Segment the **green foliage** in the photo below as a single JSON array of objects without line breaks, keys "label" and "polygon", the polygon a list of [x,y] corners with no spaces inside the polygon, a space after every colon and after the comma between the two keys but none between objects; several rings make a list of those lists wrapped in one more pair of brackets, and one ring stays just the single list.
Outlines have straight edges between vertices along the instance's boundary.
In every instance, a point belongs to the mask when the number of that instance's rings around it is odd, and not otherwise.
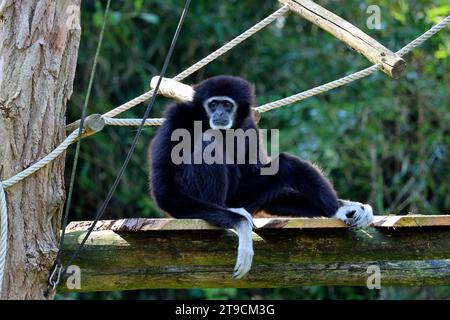
[{"label": "green foliage", "polygon": [[[450,31],[446,29],[407,56],[408,69],[404,78],[395,81],[380,73],[346,86],[263,115],[261,127],[280,129],[281,149],[316,162],[330,177],[341,197],[372,203],[377,214],[413,212],[427,214],[450,212],[450,199],[448,192],[450,101]],[[216,74],[232,74],[241,76],[255,83],[259,103],[275,100],[335,79],[370,65],[367,60],[328,34],[290,12],[286,21],[278,21],[184,81],[191,84]],[[183,2],[162,0],[148,1],[113,1],[88,113],[102,113],[148,90],[150,77],[157,75],[170,42]],[[199,0],[193,2],[172,59],[167,75],[173,76],[255,23],[277,8],[277,1],[213,1]],[[450,12],[447,0],[379,1],[383,28],[379,30],[366,30],[367,8],[371,1],[326,1],[325,6],[353,23],[393,50],[398,50]],[[71,219],[91,219],[102,202],[129,147],[135,129],[113,127],[84,141]],[[168,290],[79,296],[110,298],[130,297],[139,298],[304,298],[313,299],[344,298],[361,299],[378,297],[377,292],[352,288],[317,288],[262,290]],[[162,216],[148,195],[146,159],[147,146],[155,132],[155,128],[146,128],[128,169],[107,212],[107,218],[138,217],[157,217]],[[83,1],[82,14],[82,36],[74,92],[68,111],[68,123],[79,118],[103,15],[104,1]],[[160,98],[151,114],[159,118],[167,100]],[[143,112],[142,107],[137,107],[120,116],[140,118]],[[71,167],[72,148],[67,168]],[[399,297],[413,297],[399,292]],[[385,296],[393,299],[396,292]]]}]

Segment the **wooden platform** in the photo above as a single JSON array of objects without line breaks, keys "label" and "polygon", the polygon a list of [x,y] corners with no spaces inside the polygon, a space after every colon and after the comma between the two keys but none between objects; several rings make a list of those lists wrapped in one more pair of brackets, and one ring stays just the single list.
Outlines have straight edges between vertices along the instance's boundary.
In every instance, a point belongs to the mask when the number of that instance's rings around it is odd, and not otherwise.
[{"label": "wooden platform", "polygon": [[[267,218],[255,219],[256,229],[253,236],[255,255],[251,272],[244,279],[236,280],[231,277],[236,257],[237,236],[229,230],[216,228],[202,220],[150,219],[138,218],[100,221],[75,263],[81,268],[81,289],[75,291],[102,291],[165,288],[229,287],[238,288],[291,287],[314,285],[347,285],[366,286],[369,266],[379,266],[381,274],[381,286],[393,286],[450,285],[450,216],[409,215],[405,216],[377,216],[373,226],[363,230],[350,229],[339,220],[322,218]],[[67,229],[65,245],[63,251],[63,262],[67,261],[83,238],[91,222],[71,222]],[[68,291],[64,278],[59,287],[59,291]]]},{"label": "wooden platform", "polygon": [[[110,230],[118,232],[134,232],[164,230],[212,230],[218,228],[200,219],[164,219],[136,218],[128,218],[130,219],[110,220],[102,220],[97,223],[95,230]],[[348,226],[340,220],[332,218],[255,218],[254,221],[258,229],[309,229],[348,228]],[[380,228],[430,227],[450,227],[450,215],[414,215],[396,216],[375,216],[373,227]],[[91,224],[91,221],[79,221],[72,222],[67,226],[67,230],[74,231],[87,230]]]}]

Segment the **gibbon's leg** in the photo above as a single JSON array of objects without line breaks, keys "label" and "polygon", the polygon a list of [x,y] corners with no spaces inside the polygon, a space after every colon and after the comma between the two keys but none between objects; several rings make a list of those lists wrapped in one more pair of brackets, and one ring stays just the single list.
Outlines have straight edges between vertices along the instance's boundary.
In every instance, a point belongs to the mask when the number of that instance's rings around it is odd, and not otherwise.
[{"label": "gibbon's leg", "polygon": [[270,214],[282,216],[305,217],[320,217],[324,215],[321,209],[315,206],[305,197],[301,194],[297,192],[293,191],[288,191],[281,194],[270,200],[261,207],[256,210],[259,211],[264,211]]},{"label": "gibbon's leg", "polygon": [[163,185],[168,182],[161,180],[160,184],[155,183],[153,187],[153,193],[158,206],[176,218],[203,219],[214,225],[223,228],[231,228],[237,233],[238,239],[238,249],[237,258],[233,274],[234,278],[241,278],[250,270],[254,253],[253,249],[252,236],[253,222],[251,214],[243,208],[227,208],[224,203],[228,187],[226,165],[215,165],[199,164],[197,165],[182,165],[177,168],[173,185]]},{"label": "gibbon's leg", "polygon": [[233,272],[233,276],[238,279],[241,278],[250,270],[254,253],[253,249],[252,234],[252,230],[254,226],[251,214],[243,208],[229,208],[205,201],[196,199],[196,198],[182,194],[177,194],[173,193],[175,200],[170,203],[159,203],[160,207],[168,212],[176,218],[203,219],[214,225],[223,228],[229,228],[235,231],[238,237],[238,250],[236,263]]},{"label": "gibbon's leg", "polygon": [[249,211],[253,211],[261,208],[283,194],[295,192],[299,194],[311,204],[315,209],[314,211],[320,216],[331,216],[339,209],[339,203],[335,192],[331,185],[319,170],[308,162],[302,160],[286,153],[281,153],[278,158],[278,171],[271,175],[262,175],[259,171],[243,176],[237,195],[231,202],[234,206],[235,202]]},{"label": "gibbon's leg", "polygon": [[246,223],[239,223],[234,227],[232,228],[236,233],[238,237],[238,252],[235,266],[233,272],[233,276],[238,279],[241,278],[250,270],[254,253],[253,249],[252,230],[255,226],[251,214],[243,208],[229,208],[230,211],[237,213],[241,215],[246,219]]},{"label": "gibbon's leg", "polygon": [[[233,199],[233,202],[242,203],[245,208],[251,212],[263,208],[268,205],[270,210],[280,209],[280,213],[273,212],[276,214],[282,214],[283,209],[288,215],[295,214],[305,216],[316,216],[335,217],[340,219],[353,227],[363,227],[368,225],[373,219],[373,214],[370,206],[348,201],[339,200],[334,189],[318,168],[307,162],[286,153],[281,153],[278,159],[279,163],[279,170],[273,175],[262,175],[258,172],[246,178],[241,184],[238,199]],[[298,200],[298,210],[287,210]],[[294,198],[285,195],[293,192],[302,196]],[[280,202],[283,198],[290,203],[282,206]]]},{"label": "gibbon's leg", "polygon": [[[320,209],[312,204],[311,202],[299,193],[295,192],[287,192],[274,198],[257,210],[258,211],[262,210],[270,214],[283,216],[304,217],[318,217],[323,215]],[[355,227],[363,227],[369,225],[373,220],[373,215],[371,206],[369,205],[351,201],[339,199],[340,207],[334,216],[334,217],[338,218],[346,223]]]}]

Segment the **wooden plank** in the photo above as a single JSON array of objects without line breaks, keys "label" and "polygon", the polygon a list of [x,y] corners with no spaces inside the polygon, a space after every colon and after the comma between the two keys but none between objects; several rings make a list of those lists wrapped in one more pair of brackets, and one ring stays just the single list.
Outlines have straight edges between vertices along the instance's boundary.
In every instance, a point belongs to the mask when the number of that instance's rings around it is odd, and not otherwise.
[{"label": "wooden plank", "polygon": [[[237,237],[232,231],[220,229],[195,230],[174,230],[139,232],[117,232],[110,230],[99,230],[92,233],[75,264],[81,268],[81,291],[126,290],[157,288],[238,287],[293,287],[305,285],[366,285],[368,265],[378,265],[381,270],[381,285],[450,285],[450,242],[449,231],[444,228],[404,228],[400,230],[371,228],[366,230],[328,229],[277,229],[263,228],[253,235],[255,256],[252,269],[247,276],[239,280],[232,279],[232,271],[236,257]],[[87,231],[68,231],[63,252],[63,264],[67,262]],[[61,290],[66,290],[63,278]]]},{"label": "wooden plank", "polygon": [[374,225],[375,227],[386,228],[391,228],[414,227],[450,227],[450,215],[405,215],[403,216],[378,216],[375,218]]},{"label": "wooden plank", "polygon": [[82,284],[79,290],[69,290],[66,286],[62,285],[58,288],[58,292],[81,292],[131,290],[160,289],[172,288],[176,289],[197,288],[268,288],[330,285],[341,286],[365,286],[368,278],[367,268],[372,265],[380,266],[381,286],[434,286],[450,284],[450,260],[433,260],[431,261],[409,261],[372,263],[355,263],[347,264],[343,263],[329,264],[307,264],[299,265],[283,264],[275,266],[255,266],[251,274],[245,279],[235,280],[230,277],[230,268],[220,266],[178,267],[127,269],[117,272],[110,273],[109,270],[88,270],[82,273]]},{"label": "wooden plank", "polygon": [[[138,232],[162,230],[213,230],[218,228],[200,219],[176,219],[164,218],[160,219],[140,218],[128,218],[130,219],[110,220],[102,220],[97,223],[95,230],[110,230],[118,232]],[[285,218],[278,217],[274,218],[255,218],[254,221],[258,229],[323,229],[348,228],[348,226],[338,219],[330,218]],[[420,227],[450,227],[450,215],[408,215],[404,216],[375,216],[373,226],[379,228],[397,228]],[[67,231],[80,231],[87,230],[91,224],[91,221],[76,221],[70,223],[67,227]]]},{"label": "wooden plank", "polygon": [[290,9],[309,21],[317,25],[366,57],[370,61],[375,64],[381,63],[382,71],[395,79],[400,78],[406,67],[405,61],[398,55],[385,47],[377,41],[347,21],[312,1],[308,0],[278,0],[282,3],[288,5]]},{"label": "wooden plank", "polygon": [[[136,232],[162,230],[212,230],[218,228],[201,219],[176,219],[164,218],[160,219],[140,218],[128,218],[130,219],[110,220],[104,220],[97,223],[95,230],[111,230],[119,232]],[[295,228],[346,228],[346,224],[337,219],[317,218],[254,218],[255,225],[259,228],[264,229]],[[67,226],[67,230],[87,230],[91,224],[91,221],[79,221],[77,222],[72,222]]]}]

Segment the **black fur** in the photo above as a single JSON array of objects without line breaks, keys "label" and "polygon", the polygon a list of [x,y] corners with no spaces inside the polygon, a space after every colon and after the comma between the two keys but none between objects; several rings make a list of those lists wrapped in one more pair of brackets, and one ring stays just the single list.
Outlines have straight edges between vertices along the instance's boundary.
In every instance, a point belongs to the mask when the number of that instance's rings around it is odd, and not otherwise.
[{"label": "black fur", "polygon": [[209,129],[208,117],[202,105],[203,101],[212,96],[229,96],[238,104],[233,128],[258,129],[251,113],[251,107],[254,107],[254,87],[239,77],[219,76],[204,81],[195,87],[195,95],[192,103],[180,103],[169,106],[165,114],[166,120],[157,132],[149,150],[150,160],[150,184],[153,197],[160,208],[176,218],[200,218],[220,227],[232,228],[244,218],[226,208],[244,208],[251,213],[262,210],[278,215],[299,216],[333,216],[340,205],[335,192],[331,185],[318,168],[307,162],[286,153],[281,153],[279,157],[279,172],[274,175],[261,175],[259,169],[264,166],[259,162],[255,164],[187,164],[175,165],[171,160],[171,151],[176,142],[171,142],[171,133],[178,128],[185,128],[192,133],[194,121],[202,121],[203,130]]}]

